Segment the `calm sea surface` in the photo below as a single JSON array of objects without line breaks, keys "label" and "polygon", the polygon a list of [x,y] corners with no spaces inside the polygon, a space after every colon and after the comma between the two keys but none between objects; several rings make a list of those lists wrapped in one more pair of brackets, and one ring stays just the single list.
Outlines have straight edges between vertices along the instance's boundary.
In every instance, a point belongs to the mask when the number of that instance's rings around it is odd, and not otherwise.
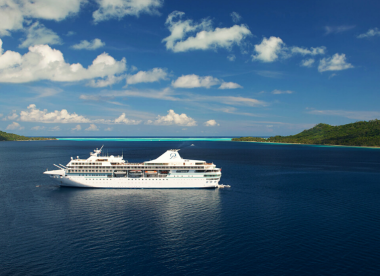
[{"label": "calm sea surface", "polygon": [[351,148],[206,141],[132,142],[104,141],[105,153],[118,154],[123,151],[126,160],[138,162],[154,159],[168,149],[179,148],[183,158],[211,161],[222,168],[222,184],[232,185],[230,189],[202,190],[130,190],[61,188],[47,176],[42,174],[47,168],[54,169],[53,163],[67,164],[71,156],[86,158],[93,149],[101,146],[100,141],[37,141],[33,142],[0,142],[0,275],[380,275],[380,150]]}]

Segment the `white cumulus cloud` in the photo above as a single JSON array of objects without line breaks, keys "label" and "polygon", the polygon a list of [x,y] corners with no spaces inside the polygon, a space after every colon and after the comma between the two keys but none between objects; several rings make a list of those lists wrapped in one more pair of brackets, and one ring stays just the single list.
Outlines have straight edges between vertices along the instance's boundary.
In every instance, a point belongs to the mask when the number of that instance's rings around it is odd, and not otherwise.
[{"label": "white cumulus cloud", "polygon": [[2,42],[0,38],[0,82],[21,83],[42,80],[47,80],[63,82],[78,81],[88,79],[101,78],[107,76],[121,73],[126,70],[126,60],[117,61],[112,57],[106,53],[100,54],[92,63],[88,68],[84,68],[80,63],[70,64],[65,62],[63,55],[59,50],[53,49],[47,45],[37,45],[29,47],[29,51],[23,55],[9,50],[2,54]]},{"label": "white cumulus cloud", "polygon": [[87,123],[110,124],[121,124],[136,125],[142,122],[139,120],[127,119],[125,113],[122,113],[118,118],[114,119],[90,119],[84,116],[75,113],[70,113],[65,109],[60,110],[56,110],[52,112],[48,112],[46,109],[42,110],[38,109],[35,104],[30,104],[27,108],[27,110],[21,111],[18,119],[19,121],[30,122],[55,123]]},{"label": "white cumulus cloud", "polygon": [[323,46],[319,47],[311,47],[310,49],[294,46],[290,48],[292,54],[300,54],[304,56],[307,55],[313,55],[311,56],[320,55],[324,55],[325,53],[326,47]]},{"label": "white cumulus cloud", "polygon": [[234,23],[238,23],[242,18],[242,16],[236,12],[233,12],[230,14]]},{"label": "white cumulus cloud", "polygon": [[229,61],[235,61],[236,57],[234,54],[230,54],[232,55],[228,55],[227,58]]},{"label": "white cumulus cloud", "polygon": [[0,36],[9,35],[11,31],[19,30],[23,28],[23,22],[27,19],[40,19],[60,21],[71,15],[74,15],[78,13],[82,4],[86,2],[86,0],[67,0],[63,1],[49,0],[0,0],[0,16],[1,20],[0,29]]},{"label": "white cumulus cloud", "polygon": [[232,82],[223,82],[219,88],[220,89],[230,89],[243,88],[242,86],[236,83]]},{"label": "white cumulus cloud", "polygon": [[168,75],[165,69],[159,68],[154,68],[154,69],[147,71],[140,71],[137,73],[133,75],[128,75],[126,81],[126,85],[141,83],[156,82],[160,80],[164,80],[167,79],[167,75]]},{"label": "white cumulus cloud", "polygon": [[149,120],[145,123],[147,124],[160,125],[170,125],[191,126],[196,126],[197,124],[195,120],[183,113],[181,114],[176,114],[173,110],[169,110],[167,115],[166,116],[162,116],[158,115],[155,121]]},{"label": "white cumulus cloud", "polygon": [[114,75],[110,75],[106,77],[101,79],[95,79],[97,80],[92,79],[87,85],[87,86],[94,87],[103,87],[110,86],[121,81],[121,80],[125,78],[125,75],[116,76]]},{"label": "white cumulus cloud", "polygon": [[352,29],[355,28],[355,25],[343,25],[339,26],[325,26],[325,34],[327,35],[333,33],[339,33],[347,31]]},{"label": "white cumulus cloud", "polygon": [[357,38],[365,38],[377,36],[380,36],[380,30],[377,28],[372,28],[374,29],[370,29],[365,33],[358,35]]},{"label": "white cumulus cloud", "polygon": [[89,123],[90,121],[89,119],[75,113],[69,113],[65,108],[60,111],[56,110],[53,112],[49,112],[45,109],[40,111],[35,104],[30,104],[25,111],[21,111],[19,120],[26,122],[31,122],[54,123]]},{"label": "white cumulus cloud", "polygon": [[71,48],[78,50],[84,49],[87,50],[94,50],[105,46],[105,43],[101,41],[101,39],[96,38],[91,41],[83,40],[79,43],[72,46]]},{"label": "white cumulus cloud", "polygon": [[26,35],[26,39],[18,46],[21,48],[26,48],[30,46],[41,44],[48,44],[52,45],[57,44],[61,44],[61,40],[59,36],[53,31],[45,27],[44,25],[39,23],[40,22],[35,22],[27,28],[25,30]]},{"label": "white cumulus cloud", "polygon": [[119,117],[114,120],[114,123],[117,124],[121,124],[136,125],[140,123],[142,121],[137,120],[133,120],[126,118],[126,114],[124,113],[122,113]]},{"label": "white cumulus cloud", "polygon": [[49,131],[60,131],[60,129],[61,131],[60,126],[57,126],[49,128]]},{"label": "white cumulus cloud", "polygon": [[312,67],[313,63],[314,65],[315,60],[312,58],[303,60],[302,59],[301,66],[306,67]]},{"label": "white cumulus cloud", "polygon": [[6,129],[7,130],[21,130],[25,128],[23,127],[19,124],[20,123],[15,122],[13,122],[13,123],[7,126]]},{"label": "white cumulus cloud", "polygon": [[207,126],[217,126],[221,125],[214,120],[209,120],[205,122],[204,125]]},{"label": "white cumulus cloud", "polygon": [[23,17],[24,17],[23,13],[20,9],[19,5],[13,1],[9,0],[0,0],[0,16],[1,20],[0,29],[0,36],[10,35],[10,31],[22,29],[23,25]]},{"label": "white cumulus cloud", "polygon": [[41,130],[45,129],[45,127],[43,126],[35,126],[30,129],[34,130],[38,130],[36,131]]},{"label": "white cumulus cloud", "polygon": [[288,90],[278,90],[276,89],[272,91],[272,94],[291,94],[295,92]]},{"label": "white cumulus cloud", "polygon": [[338,55],[340,54],[336,53],[336,54],[329,58],[325,58],[321,59],[319,64],[318,69],[319,72],[330,71],[338,71],[347,69],[355,67],[351,64],[346,62],[346,58],[345,54]]},{"label": "white cumulus cloud", "polygon": [[75,127],[70,130],[75,131],[80,131],[82,129],[81,126],[82,125],[76,125]]},{"label": "white cumulus cloud", "polygon": [[254,46],[256,54],[252,56],[252,60],[258,60],[264,62],[272,62],[278,59],[279,55],[281,54],[283,45],[285,45],[281,38],[272,36],[268,39],[264,37],[261,43]]},{"label": "white cumulus cloud", "polygon": [[162,0],[96,0],[100,8],[93,13],[94,22],[98,22],[115,18],[120,19],[125,16],[129,15],[134,16],[138,16],[142,13],[155,14],[159,14],[157,9],[161,7],[163,2]]},{"label": "white cumulus cloud", "polygon": [[10,114],[12,115],[7,116],[8,120],[15,120],[18,116],[19,115],[14,112],[16,111],[12,111],[15,113]]},{"label": "white cumulus cloud", "polygon": [[60,21],[66,18],[67,16],[74,15],[79,12],[81,5],[87,1],[85,0],[67,0],[63,1],[49,0],[26,0],[22,1],[14,1],[21,3],[21,8],[26,17]]},{"label": "white cumulus cloud", "polygon": [[323,46],[319,47],[312,47],[309,49],[296,46],[288,47],[286,45],[281,38],[273,36],[269,38],[264,38],[260,44],[255,44],[254,49],[255,53],[251,56],[253,61],[258,60],[264,62],[273,62],[280,58],[288,58],[294,55],[299,54],[303,56],[309,55],[313,56],[318,55],[324,55],[325,53],[326,47]]},{"label": "white cumulus cloud", "polygon": [[[229,28],[212,28],[212,24],[211,20],[204,19],[199,23],[195,23],[191,20],[181,20],[181,17],[185,14],[182,12],[174,11],[167,17],[166,24],[171,34],[162,41],[166,43],[166,48],[175,52],[183,52],[193,50],[203,50],[221,48],[230,48],[235,44],[239,45],[241,41],[251,34],[250,30],[244,25],[235,25]],[[194,37],[190,35],[196,33]]]},{"label": "white cumulus cloud", "polygon": [[178,88],[195,88],[204,87],[209,88],[212,86],[220,84],[220,80],[211,76],[200,77],[200,76],[193,74],[189,75],[184,75],[180,77],[176,80],[172,82],[172,86]]},{"label": "white cumulus cloud", "polygon": [[99,131],[98,127],[94,124],[90,124],[90,126],[84,130],[88,131]]}]

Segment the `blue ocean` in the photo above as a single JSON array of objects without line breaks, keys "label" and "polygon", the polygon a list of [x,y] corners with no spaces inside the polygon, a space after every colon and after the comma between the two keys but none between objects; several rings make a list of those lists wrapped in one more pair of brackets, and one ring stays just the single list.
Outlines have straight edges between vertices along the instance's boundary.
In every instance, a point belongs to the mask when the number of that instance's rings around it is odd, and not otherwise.
[{"label": "blue ocean", "polygon": [[[0,275],[380,275],[380,149],[233,142],[222,140],[173,140],[161,141],[91,140],[79,140],[0,142]],[[80,189],[59,187],[55,181],[42,174],[46,169],[54,169],[53,164],[67,164],[71,157],[87,158],[89,153],[104,144],[104,154],[123,154],[125,159],[131,162],[140,162],[156,158],[168,149],[180,149],[182,158],[206,160],[222,168],[221,184],[232,186],[224,189],[156,190],[140,189]]]}]

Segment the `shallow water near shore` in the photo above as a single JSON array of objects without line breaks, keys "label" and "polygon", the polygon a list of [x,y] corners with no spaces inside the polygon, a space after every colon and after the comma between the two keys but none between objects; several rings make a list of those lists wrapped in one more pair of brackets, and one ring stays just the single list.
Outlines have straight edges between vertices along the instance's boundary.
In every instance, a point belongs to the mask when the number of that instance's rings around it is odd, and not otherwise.
[{"label": "shallow water near shore", "polygon": [[[261,143],[236,143],[220,141],[62,141],[0,142],[0,275],[231,275],[378,275],[380,271],[380,259],[380,150],[365,148],[303,146],[297,145],[277,145]],[[104,142],[104,153],[116,155],[123,153],[125,159],[131,162],[140,162],[156,158],[168,149],[178,148],[182,158],[206,160],[222,168],[221,184],[231,185],[231,188],[208,190],[172,190],[80,189],[59,187],[56,182],[42,173],[46,168],[53,169],[53,164],[67,164],[71,157],[87,158],[92,149],[100,147]]]}]

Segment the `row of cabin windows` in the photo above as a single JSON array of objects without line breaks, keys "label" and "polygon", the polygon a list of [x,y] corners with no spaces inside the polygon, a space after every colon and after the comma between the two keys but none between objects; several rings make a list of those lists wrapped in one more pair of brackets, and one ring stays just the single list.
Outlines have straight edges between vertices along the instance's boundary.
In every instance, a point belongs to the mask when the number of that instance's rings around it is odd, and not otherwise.
[{"label": "row of cabin windows", "polygon": [[[108,172],[112,172],[112,170],[81,170],[73,169],[69,169],[69,172],[98,172],[103,172],[107,173]],[[187,173],[190,171],[188,170],[176,170],[176,173]],[[194,172],[202,173],[205,171],[196,171]],[[204,175],[207,176],[214,176],[214,175]],[[216,176],[218,175],[215,175],[215,177]]]},{"label": "row of cabin windows", "polygon": [[[139,167],[121,166],[111,166],[113,167],[107,166],[94,166],[96,167],[90,166],[68,166],[69,168],[76,169],[139,169],[143,170],[146,169],[150,170],[155,169],[182,169],[180,168],[187,169],[202,169],[202,167],[146,167]],[[201,172],[200,170],[199,172]],[[203,170],[202,172],[204,172]]]},{"label": "row of cabin windows", "polygon": [[[101,162],[93,163],[89,163],[85,162],[87,163],[71,163],[72,166],[89,166],[87,165],[93,166],[102,165],[102,163]],[[148,166],[168,166],[168,163],[146,163],[143,165]],[[195,163],[195,165],[205,165],[205,163]],[[123,165],[123,163],[118,164],[116,163],[112,163],[112,165]]]}]

